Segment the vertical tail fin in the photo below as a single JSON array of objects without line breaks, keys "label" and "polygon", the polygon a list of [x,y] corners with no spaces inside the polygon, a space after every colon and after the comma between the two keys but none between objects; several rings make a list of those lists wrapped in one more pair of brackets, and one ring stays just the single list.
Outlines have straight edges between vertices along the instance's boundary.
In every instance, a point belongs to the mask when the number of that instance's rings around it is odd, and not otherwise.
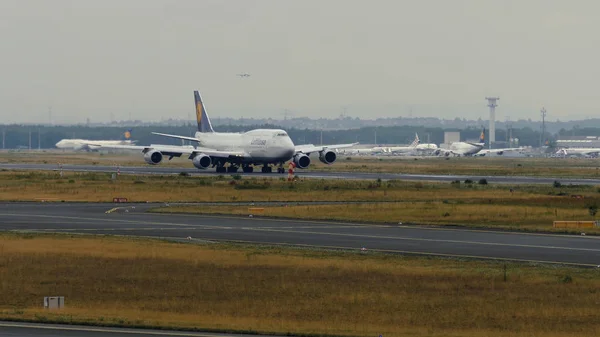
[{"label": "vertical tail fin", "polygon": [[481,133],[480,136],[479,142],[481,143],[485,143],[485,128],[483,128]]},{"label": "vertical tail fin", "polygon": [[198,91],[194,91],[195,103],[197,122],[198,131],[203,133],[206,132],[214,132],[209,118],[207,114],[206,109],[203,103],[200,95]]},{"label": "vertical tail fin", "polygon": [[420,142],[418,135],[418,134],[415,133],[415,137],[414,141],[410,144],[410,147],[417,147],[417,146]]},{"label": "vertical tail fin", "polygon": [[127,140],[129,140],[131,137],[132,133],[132,129],[127,129],[123,134],[124,138]]}]

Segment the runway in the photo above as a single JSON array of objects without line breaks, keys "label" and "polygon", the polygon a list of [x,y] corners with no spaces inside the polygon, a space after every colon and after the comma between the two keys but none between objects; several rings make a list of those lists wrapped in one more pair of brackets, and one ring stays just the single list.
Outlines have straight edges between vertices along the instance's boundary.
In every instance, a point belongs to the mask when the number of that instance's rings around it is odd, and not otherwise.
[{"label": "runway", "polygon": [[[145,336],[178,337],[186,336],[187,337],[265,337],[267,336],[255,335],[233,334],[203,332],[199,333],[192,332],[160,330],[136,329],[85,326],[73,325],[49,324],[26,323],[14,322],[4,322],[0,321],[0,337],[16,336],[25,337],[52,337],[63,336],[68,337],[72,336],[101,337],[118,337]],[[268,336],[272,337],[278,336]]]},{"label": "runway", "polygon": [[159,205],[145,204],[116,204],[54,203],[0,203],[1,230],[141,236],[184,240],[189,237],[194,241],[208,242],[219,241],[318,247],[324,248],[375,251],[395,253],[540,262],[569,264],[593,267],[600,265],[600,237],[571,235],[558,235],[476,230],[455,228],[360,224],[339,222],[289,220],[252,217],[159,214],[145,213],[147,209]]},{"label": "runway", "polygon": [[[333,172],[313,171],[309,170],[296,170],[296,176],[301,177],[319,179],[340,179],[373,180],[379,179],[386,180],[434,181],[441,182],[449,182],[457,180],[463,181],[468,178],[476,182],[481,179],[485,179],[490,183],[519,184],[552,184],[556,179],[563,184],[588,185],[600,185],[600,179],[562,178],[518,176],[492,176],[470,175],[427,175],[384,173],[352,172]],[[196,176],[210,176],[218,174],[213,169],[201,170],[193,168],[178,168],[148,165],[136,167],[132,166],[119,166],[120,174],[140,174],[175,175],[183,172]],[[27,170],[58,171],[59,167],[55,164],[28,164],[0,163],[0,169]],[[118,167],[112,166],[84,165],[63,165],[62,171],[91,172],[116,172]],[[281,177],[281,174],[273,173],[247,173],[239,172],[238,175],[257,177]],[[226,173],[222,175],[230,175],[233,173]]]}]

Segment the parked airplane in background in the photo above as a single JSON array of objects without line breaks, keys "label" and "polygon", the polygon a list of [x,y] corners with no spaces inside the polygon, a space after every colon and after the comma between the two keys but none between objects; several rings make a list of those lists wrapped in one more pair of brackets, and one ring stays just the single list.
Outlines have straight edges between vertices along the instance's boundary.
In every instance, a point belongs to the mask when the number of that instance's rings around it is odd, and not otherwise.
[{"label": "parked airplane in background", "polygon": [[251,75],[247,73],[241,73],[236,75],[239,76],[241,78],[250,77]]},{"label": "parked airplane in background", "polygon": [[419,135],[415,134],[415,138],[413,142],[408,146],[385,147],[373,147],[372,150],[373,153],[400,154],[404,154],[411,153],[415,152],[420,141],[418,136]]},{"label": "parked airplane in background", "polygon": [[600,148],[562,148],[557,151],[556,154],[564,156],[568,156],[572,155],[584,157],[598,157],[600,153]]},{"label": "parked airplane in background", "polygon": [[435,144],[431,143],[424,143],[426,144],[421,144],[417,145],[416,150],[420,153],[432,153],[440,148]]},{"label": "parked airplane in background", "polygon": [[420,144],[420,140],[417,133],[415,134],[415,138],[413,142],[409,146],[397,147],[375,147],[372,149],[372,153],[398,154],[415,154],[413,155],[421,154],[430,153],[438,149],[438,145],[429,143],[424,144]]},{"label": "parked airplane in background", "polygon": [[439,149],[434,152],[436,155],[451,156],[449,155],[460,156],[471,156],[477,153],[484,148],[485,134],[485,129],[483,129],[480,136],[479,143],[465,142],[455,142],[451,144],[449,149]]},{"label": "parked airplane in background", "polygon": [[476,156],[501,156],[505,154],[517,152],[521,152],[525,151],[525,148],[521,147],[517,147],[519,148],[511,148],[493,149],[489,149],[481,150],[475,154],[473,155]]},{"label": "parked airplane in background", "polygon": [[[194,148],[162,145],[140,146],[122,146],[112,145],[107,147],[124,149],[141,150],[147,163],[152,165],[159,164],[165,155],[170,158],[186,155],[191,159],[194,166],[199,169],[206,169],[210,167],[216,167],[216,172],[237,172],[240,166],[244,172],[253,172],[253,165],[263,165],[262,172],[267,173],[272,171],[271,164],[279,164],[278,173],[284,173],[285,169],[282,164],[291,159],[297,167],[303,169],[308,167],[311,161],[309,155],[318,152],[320,161],[327,164],[332,164],[337,158],[335,149],[350,147],[358,143],[322,146],[316,146],[311,144],[295,146],[285,130],[277,129],[256,129],[241,133],[218,133],[214,131],[202,100],[198,91],[194,91],[198,132],[192,137],[159,133],[154,134],[179,139],[197,142],[201,146]],[[225,167],[228,162],[229,166]]]},{"label": "parked airplane in background", "polygon": [[93,151],[98,150],[101,146],[116,145],[131,145],[135,143],[135,141],[130,140],[132,132],[132,129],[127,129],[123,134],[125,140],[97,140],[75,139],[63,139],[56,143],[55,146],[60,149],[69,149],[77,151]]}]

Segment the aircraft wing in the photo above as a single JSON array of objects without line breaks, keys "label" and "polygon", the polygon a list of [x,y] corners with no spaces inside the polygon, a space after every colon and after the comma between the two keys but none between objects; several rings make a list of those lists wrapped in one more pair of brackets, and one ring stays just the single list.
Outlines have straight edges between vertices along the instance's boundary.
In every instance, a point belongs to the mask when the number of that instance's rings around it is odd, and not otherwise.
[{"label": "aircraft wing", "polygon": [[154,132],[151,133],[153,134],[171,138],[181,139],[191,141],[199,142],[199,140],[198,139],[193,137],[189,137],[177,135],[166,134]]},{"label": "aircraft wing", "polygon": [[240,151],[224,151],[201,147],[196,147],[190,154],[190,158],[193,158],[196,154],[201,153],[205,154],[211,157],[224,158],[239,158],[250,157],[247,153]]},{"label": "aircraft wing", "polygon": [[149,146],[125,145],[102,145],[97,147],[101,148],[112,149],[135,150],[141,151],[142,153],[146,153],[150,151],[160,151],[163,155],[171,157],[179,157],[183,155],[189,155],[190,160],[197,154],[202,153],[211,157],[224,158],[231,158],[236,157],[236,158],[248,156],[246,153],[237,151],[222,151],[209,148],[188,146],[179,146],[153,144]]},{"label": "aircraft wing", "polygon": [[464,143],[477,147],[479,147],[483,148],[485,144],[483,143],[466,142],[465,142]]},{"label": "aircraft wing", "polygon": [[86,144],[88,143],[84,144],[84,148],[85,147],[90,150],[96,150],[100,148],[101,146],[102,145],[94,144]]},{"label": "aircraft wing", "polygon": [[501,155],[507,152],[520,151],[524,149],[522,148],[503,148],[499,149],[487,149],[479,151],[476,155],[483,156],[487,155],[488,154],[497,153],[495,154]]},{"label": "aircraft wing", "polygon": [[356,145],[360,143],[357,142],[356,143],[346,144],[326,145],[320,146],[316,146],[312,144],[300,145],[296,145],[295,148],[295,153],[300,153],[309,154],[314,152],[318,152],[326,150],[339,149],[344,148],[348,148]]}]

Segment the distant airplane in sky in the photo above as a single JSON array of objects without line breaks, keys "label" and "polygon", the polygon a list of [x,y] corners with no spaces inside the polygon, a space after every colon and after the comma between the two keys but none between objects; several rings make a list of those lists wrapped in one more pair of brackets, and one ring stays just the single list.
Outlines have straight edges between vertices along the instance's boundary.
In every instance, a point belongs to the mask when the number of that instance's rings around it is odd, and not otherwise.
[{"label": "distant airplane in sky", "polygon": [[241,73],[236,75],[240,77],[241,78],[248,77],[252,76],[250,74],[246,73]]}]

